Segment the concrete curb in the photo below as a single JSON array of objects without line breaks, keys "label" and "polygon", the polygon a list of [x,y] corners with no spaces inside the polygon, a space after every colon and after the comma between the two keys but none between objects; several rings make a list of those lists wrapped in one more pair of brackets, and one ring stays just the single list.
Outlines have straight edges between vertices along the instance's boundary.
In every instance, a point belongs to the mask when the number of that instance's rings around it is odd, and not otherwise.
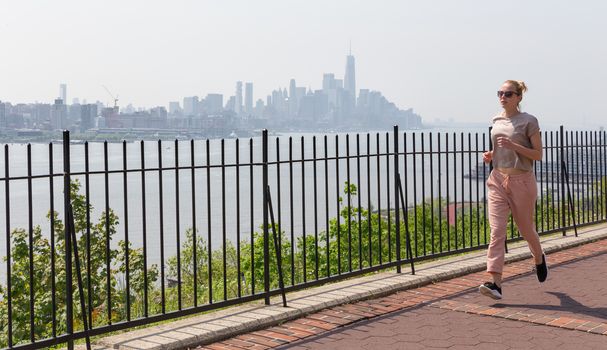
[{"label": "concrete curb", "polygon": [[[485,269],[485,252],[481,251],[416,266],[416,275],[385,272],[356,278],[292,293],[287,295],[288,307],[284,308],[280,298],[273,298],[270,306],[250,304],[230,308],[165,324],[128,332],[103,338],[96,341],[95,349],[183,349],[218,342],[242,334],[270,327],[332,307],[366,299],[380,297],[400,291],[417,288],[431,283],[450,279]],[[550,237],[542,240],[542,245],[547,254],[607,238],[607,223],[580,230],[580,237]],[[506,264],[530,258],[531,254],[523,241],[509,246],[509,252],[506,257]]]}]

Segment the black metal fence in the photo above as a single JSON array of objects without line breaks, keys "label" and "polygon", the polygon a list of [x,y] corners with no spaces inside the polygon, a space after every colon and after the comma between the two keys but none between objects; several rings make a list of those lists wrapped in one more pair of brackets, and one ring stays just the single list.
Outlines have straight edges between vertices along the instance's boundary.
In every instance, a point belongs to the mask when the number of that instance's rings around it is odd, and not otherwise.
[{"label": "black metal fence", "polygon": [[[489,242],[485,181],[491,169],[482,162],[482,153],[492,147],[487,133],[450,133],[400,132],[396,126],[393,132],[295,137],[269,137],[267,131],[252,139],[121,143],[72,143],[66,131],[60,144],[5,145],[2,159],[0,223],[4,229],[4,266],[0,271],[0,347],[32,350],[66,342],[70,348],[74,340],[260,299],[280,293],[284,274],[284,290],[290,291],[388,268],[397,268],[418,261],[485,248]],[[535,218],[539,233],[546,234],[606,221],[607,144],[605,131],[564,131],[562,126],[559,131],[543,132],[544,158],[534,166],[539,190]],[[521,239],[512,222],[509,241]],[[277,241],[271,241],[271,232],[276,232]]]}]

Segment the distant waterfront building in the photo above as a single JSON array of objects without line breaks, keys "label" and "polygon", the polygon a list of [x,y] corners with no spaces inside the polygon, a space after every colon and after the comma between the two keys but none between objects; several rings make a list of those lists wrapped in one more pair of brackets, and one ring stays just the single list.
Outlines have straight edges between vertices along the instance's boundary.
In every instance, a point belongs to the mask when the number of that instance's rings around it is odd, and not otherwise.
[{"label": "distant waterfront building", "polygon": [[73,104],[66,106],[68,111],[68,124],[71,125],[75,125],[80,123],[81,117],[81,106],[78,102],[78,104]]},{"label": "distant waterfront building", "polygon": [[330,90],[331,89],[335,89],[336,85],[335,79],[335,75],[332,73],[326,73],[324,74],[323,75],[323,90],[326,91]]},{"label": "distant waterfront building", "polygon": [[80,132],[84,132],[94,127],[94,122],[97,117],[97,104],[83,104],[80,108],[80,114],[81,112],[80,121]]},{"label": "distant waterfront building", "polygon": [[42,129],[46,130],[51,129],[50,125],[51,115],[51,104],[41,104],[37,103],[34,107],[33,112],[33,121],[36,129]]},{"label": "distant waterfront building", "polygon": [[360,108],[367,108],[369,103],[369,89],[360,89],[357,101],[357,106]]},{"label": "distant waterfront building", "polygon": [[356,90],[355,67],[355,58],[350,53],[347,57],[346,64],[346,69],[344,79],[344,88],[355,100],[356,96]]},{"label": "distant waterfront building", "polygon": [[236,85],[235,102],[234,110],[237,115],[240,115],[243,111],[243,100],[242,85],[242,81],[237,81]]},{"label": "distant waterfront building", "polygon": [[234,112],[235,110],[235,103],[236,99],[235,96],[230,96],[225,106],[225,110],[228,111]]},{"label": "distant waterfront building", "polygon": [[56,99],[53,104],[51,110],[51,128],[54,130],[60,130],[68,128],[67,121],[67,106],[64,104],[62,99]]},{"label": "distant waterfront building", "polygon": [[173,102],[169,102],[169,113],[170,115],[174,115],[181,114],[181,107],[179,102],[177,101],[171,101]]},{"label": "distant waterfront building", "polygon": [[67,102],[67,86],[64,82],[63,84],[60,84],[60,90],[59,97],[63,102],[65,105]]},{"label": "distant waterfront building", "polygon": [[297,97],[297,90],[296,83],[294,79],[291,79],[290,81],[288,99],[289,116],[294,116],[296,115],[298,110]]},{"label": "distant waterfront building", "polygon": [[207,112],[209,114],[218,114],[222,112],[223,110],[223,95],[221,94],[207,94],[206,99],[205,97]]},{"label": "distant waterfront building", "polygon": [[245,85],[245,113],[249,115],[251,115],[253,111],[253,83],[248,81]]},{"label": "distant waterfront building", "polygon": [[262,116],[265,106],[264,107],[264,102],[262,99],[258,99],[256,102],[253,114],[256,116]]},{"label": "distant waterfront building", "polygon": [[198,96],[194,96],[190,97],[185,97],[183,100],[183,114],[186,116],[193,116],[198,114],[198,108],[199,100]]}]

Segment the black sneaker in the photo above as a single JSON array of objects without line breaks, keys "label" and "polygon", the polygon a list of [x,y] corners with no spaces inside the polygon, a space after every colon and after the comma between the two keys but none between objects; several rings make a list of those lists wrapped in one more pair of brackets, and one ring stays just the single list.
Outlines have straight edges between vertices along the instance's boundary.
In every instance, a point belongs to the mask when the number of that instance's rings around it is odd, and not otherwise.
[{"label": "black sneaker", "polygon": [[502,291],[500,287],[498,287],[495,283],[491,282],[487,282],[485,283],[479,287],[479,292],[483,295],[487,296],[495,300],[502,299]]},{"label": "black sneaker", "polygon": [[536,266],[535,268],[537,276],[539,282],[543,282],[546,280],[548,272],[545,256],[543,253],[542,258],[542,263]]}]

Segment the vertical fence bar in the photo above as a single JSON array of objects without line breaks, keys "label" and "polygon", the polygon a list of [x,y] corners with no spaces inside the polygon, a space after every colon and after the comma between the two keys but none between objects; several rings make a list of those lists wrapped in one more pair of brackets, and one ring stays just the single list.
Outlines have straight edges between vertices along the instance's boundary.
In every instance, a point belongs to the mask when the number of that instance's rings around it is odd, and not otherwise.
[{"label": "vertical fence bar", "polygon": [[562,208],[560,204],[562,201],[561,196],[561,192],[559,188],[561,182],[561,178],[563,174],[562,171],[559,171],[560,167],[560,163],[559,140],[560,136],[559,135],[559,131],[555,131],[556,142],[552,144],[555,151],[555,161],[554,161],[556,181],[555,185],[556,187],[556,197],[557,197],[555,206],[557,213],[555,220],[555,229],[557,229],[560,224],[559,218],[564,217],[565,213],[561,211]]},{"label": "vertical fence bar", "polygon": [[356,147],[357,157],[356,155],[357,163],[357,204],[358,226],[358,250],[359,270],[362,269],[362,235],[361,210],[361,184],[360,179],[361,175],[360,168],[360,137],[358,133],[356,135]]},{"label": "vertical fence bar", "polygon": [[348,185],[347,192],[347,203],[348,215],[347,219],[348,237],[348,260],[349,272],[353,271],[352,270],[352,247],[351,224],[351,190],[350,192],[351,187],[350,166],[350,149],[349,134],[346,134],[346,169],[347,187]]},{"label": "vertical fence bar", "polygon": [[313,170],[314,204],[314,236],[315,246],[314,244],[315,252],[314,254],[315,258],[315,279],[318,280],[319,276],[319,267],[318,244],[318,210],[317,177],[317,155],[316,148],[317,150],[316,140],[316,136],[313,136],[312,140],[313,146]]},{"label": "vertical fence bar", "polygon": [[480,213],[480,201],[479,178],[479,171],[478,167],[479,161],[478,157],[479,151],[479,137],[478,133],[475,133],[475,168],[476,196],[476,207],[477,221],[476,219],[477,227],[477,246],[480,246],[481,239],[480,238],[480,225],[481,227],[480,218],[481,218]]},{"label": "vertical fence bar", "polygon": [[306,237],[306,213],[305,209],[306,205],[305,198],[305,151],[304,138],[302,135],[300,147],[301,151],[301,185],[302,193],[301,197],[302,209],[302,229],[303,243],[304,241],[302,252],[303,256],[303,279],[304,283],[307,282],[307,252],[306,248],[307,244],[305,242],[307,242]]},{"label": "vertical fence bar", "polygon": [[367,181],[367,230],[368,252],[368,261],[369,267],[373,266],[372,253],[372,216],[371,193],[371,183],[370,179],[371,175],[370,168],[370,135],[368,132],[366,135],[366,147],[367,145],[366,154],[366,161],[367,169],[366,167]]},{"label": "vertical fence bar", "polygon": [[339,276],[341,273],[341,233],[340,210],[340,206],[339,175],[339,136],[335,134],[335,156],[336,178],[335,176],[336,182],[336,208],[337,230],[337,252],[338,256],[337,261],[338,266],[337,272]]},{"label": "vertical fence bar", "polygon": [[395,202],[394,206],[395,214],[395,225],[396,249],[397,273],[401,273],[401,258],[400,225],[400,211],[399,190],[401,186],[397,186],[400,184],[399,171],[399,135],[398,126],[394,124],[393,131],[393,142],[394,160],[393,171],[395,188],[394,195]]},{"label": "vertical fence bar", "polygon": [[[238,298],[242,297],[242,282],[241,259],[241,248],[240,244],[241,236],[240,205],[240,162],[239,139],[235,139],[235,172],[236,206],[236,237],[237,271],[237,288]],[[194,183],[194,180],[191,181]]]},{"label": "vertical fence bar", "polygon": [[378,259],[379,265],[382,265],[383,260],[382,247],[382,227],[381,222],[382,224],[381,215],[381,168],[380,163],[381,165],[380,158],[380,137],[378,132],[376,135],[376,153],[377,165],[376,163],[377,169],[377,195],[378,207],[377,211],[378,215]]},{"label": "vertical fence bar", "polygon": [[457,157],[456,134],[454,131],[453,136],[453,193],[454,191],[453,198],[453,218],[454,240],[455,250],[459,249],[458,248],[457,221]]},{"label": "vertical fence bar", "polygon": [[165,265],[164,254],[164,212],[163,189],[163,176],[162,153],[162,144],[161,140],[157,140],[158,166],[159,188],[159,233],[160,255],[161,284],[161,303],[162,313],[165,314],[166,312],[166,299],[165,276],[165,270],[164,263]]},{"label": "vertical fence bar", "polygon": [[[552,230],[556,229],[556,225],[558,220],[557,218],[560,210],[558,206],[555,202],[554,187],[555,183],[554,178],[556,176],[554,166],[554,132],[550,130],[550,170],[551,178],[550,185],[551,189],[550,190],[552,194],[551,198],[552,200]],[[558,196],[558,187],[556,192]],[[558,173],[558,166],[557,168],[557,175]],[[557,186],[558,184],[558,177],[557,179]]]},{"label": "vertical fence bar", "polygon": [[[51,266],[51,276],[55,276],[55,226],[54,185],[54,164],[53,145],[51,141],[49,144],[49,183],[50,205],[50,224]],[[90,266],[90,218],[88,172],[88,143],[85,143],[85,151],[86,187],[87,219],[87,266]],[[52,328],[52,336],[57,337],[57,314],[56,291],[56,279],[53,277],[51,281]],[[90,279],[89,279],[87,292],[89,299],[88,317],[90,321],[92,309],[90,305],[91,293]]]},{"label": "vertical fence bar", "polygon": [[[263,199],[263,215],[264,255],[264,280],[265,302],[266,306],[270,304],[270,279],[269,262],[270,258],[269,247],[269,235],[268,224],[269,220],[268,205],[267,207],[268,199],[268,190],[264,190],[268,188],[268,134],[267,129],[264,129],[262,133],[262,169],[263,173],[262,177]],[[278,262],[278,263],[280,267],[280,262]]]},{"label": "vertical fence bar", "polygon": [[431,232],[431,242],[432,246],[431,253],[434,254],[435,252],[435,236],[434,213],[434,166],[433,143],[433,135],[430,131],[429,136],[429,153],[430,177],[430,210]]},{"label": "vertical fence bar", "polygon": [[[198,306],[198,278],[197,233],[196,206],[196,192],[195,169],[195,144],[193,138],[190,142],[190,160],[191,182],[191,200],[192,204],[191,208],[192,212],[192,237],[193,285],[193,301],[194,307]],[[238,258],[238,276],[240,276],[240,256],[239,245],[237,250]],[[239,209],[237,205],[237,222],[239,222]],[[239,298],[240,296],[240,278],[238,282]],[[238,164],[238,156],[235,158]],[[239,237],[239,231],[237,231],[237,237]],[[238,146],[236,149],[238,154]]]},{"label": "vertical fence bar", "polygon": [[466,248],[465,216],[465,199],[464,194],[465,190],[464,173],[464,158],[465,154],[464,145],[464,134],[463,131],[460,135],[460,148],[461,146],[460,157],[461,169],[460,173],[461,185],[461,218],[462,218],[461,222],[462,244],[462,248]]},{"label": "vertical fence bar", "polygon": [[67,215],[71,201],[71,196],[70,187],[71,183],[70,172],[70,136],[69,131],[63,131],[63,159],[64,181],[64,222],[66,223],[64,226],[65,257],[66,291],[66,333],[70,338],[67,345],[68,349],[71,350],[75,347],[71,336],[73,333],[73,301],[72,278],[72,265],[71,252],[72,246],[71,236],[66,228],[67,226]]},{"label": "vertical fence bar", "polygon": [[324,135],[324,175],[325,185],[324,183],[325,191],[325,227],[326,263],[326,269],[327,277],[331,277],[330,262],[330,240],[329,211],[329,195],[328,168],[329,165],[328,160],[328,139],[327,135]]},{"label": "vertical fence bar", "polygon": [[291,251],[291,284],[294,285],[295,283],[295,251],[294,224],[294,198],[293,175],[293,141],[292,137],[289,137],[289,199],[290,221],[290,229]]},{"label": "vertical fence bar", "polygon": [[[84,145],[85,159],[85,187],[86,209],[86,254],[87,264],[86,266],[87,276],[91,276],[92,271],[91,268],[91,216],[90,193],[90,183],[89,144],[87,140]],[[91,328],[93,327],[92,320],[93,309],[92,304],[92,289],[91,278],[87,278],[87,293],[88,305],[87,309],[88,317],[88,323]],[[51,258],[54,271],[54,238],[53,236],[52,254]],[[55,282],[54,278],[52,282],[53,286],[53,301],[54,299]],[[53,213],[55,209],[51,209],[51,213]],[[54,272],[52,272],[51,276],[55,276]],[[51,169],[51,179],[53,178]],[[54,237],[54,229],[52,234]],[[55,302],[53,302],[54,306]]]},{"label": "vertical fence bar", "polygon": [[223,278],[223,299],[227,301],[227,253],[226,218],[226,190],[225,181],[226,177],[225,172],[225,140],[221,138],[221,184],[222,198],[221,202],[222,208],[222,256]]},{"label": "vertical fence bar", "polygon": [[446,175],[445,179],[446,191],[446,209],[447,222],[446,227],[447,251],[451,251],[450,231],[451,225],[451,211],[450,194],[449,163],[449,134],[447,131],[445,134],[445,171]]},{"label": "vertical fence bar", "polygon": [[[207,249],[208,289],[208,297],[209,304],[213,304],[213,279],[212,256],[212,218],[211,195],[211,171],[210,148],[210,140],[207,138],[205,146],[206,158],[207,204]],[[252,184],[253,174],[253,161],[252,140],[250,140],[251,188],[251,262],[252,270],[254,265],[254,243],[253,236],[254,232],[252,223],[253,219],[253,193],[252,195],[253,188]],[[254,293],[255,274],[253,269],[251,272],[252,295]]]},{"label": "vertical fence bar", "polygon": [[127,142],[123,141],[122,155],[123,157],[123,192],[124,214],[124,218],[125,252],[125,289],[126,309],[127,321],[131,320],[130,279],[130,263],[129,259],[130,251],[129,235],[128,206],[128,186],[127,163]]},{"label": "vertical fence bar", "polygon": [[468,230],[470,230],[470,247],[475,246],[472,244],[473,240],[472,219],[472,160],[472,134],[468,132],[468,175],[469,173],[468,180],[468,216],[469,222],[468,220],[469,225]]},{"label": "vertical fence bar", "polygon": [[607,140],[606,138],[607,134],[604,130],[600,133],[602,141],[600,145],[601,149],[601,152],[603,156],[601,160],[601,196],[602,200],[601,202],[603,206],[601,212],[601,218],[604,220],[607,216],[607,203],[605,203],[607,192],[607,184],[605,180],[605,176],[607,175],[605,170],[605,166],[607,166]]},{"label": "vertical fence bar", "polygon": [[[277,184],[277,202],[278,216],[277,214],[278,220],[277,224],[278,230],[278,243],[282,248],[282,220],[281,211],[282,213],[281,206],[281,182],[280,180],[281,176],[280,167],[281,169],[280,152],[280,141],[279,143],[280,138],[276,137],[276,170],[277,176],[276,174]],[[282,266],[282,254],[281,256],[281,268]],[[284,278],[283,281],[284,284]]]},{"label": "vertical fence bar", "polygon": [[[410,237],[408,211],[408,178],[409,180],[408,172],[407,149],[407,134],[406,131],[403,135],[403,151],[404,157],[403,161],[404,165],[404,173],[403,171],[405,181],[404,186],[404,199],[401,204],[403,205],[403,211],[405,230],[406,237]],[[415,254],[411,251],[407,251],[407,258],[413,261],[414,256],[417,256],[417,242],[415,244]],[[414,236],[415,243],[417,241],[417,236]],[[402,188],[402,182],[401,185]]]},{"label": "vertical fence bar", "polygon": [[[539,205],[540,215],[536,215],[536,228],[537,226],[539,231],[537,220],[538,221],[537,217],[539,216],[541,220],[538,225],[541,226],[541,231],[544,231],[544,223],[546,220],[544,213],[544,200],[545,202],[544,193],[544,179],[547,175],[548,171],[544,171],[544,162],[540,161],[535,163],[535,167],[534,167],[536,175],[537,180],[537,168],[539,167],[540,188],[539,199]],[[548,145],[546,144],[546,140],[542,140],[543,146],[542,152],[545,153],[545,149]],[[542,159],[547,159],[543,156],[542,154]],[[540,131],[540,137],[542,135]]]},{"label": "vertical fence bar", "polygon": [[[413,203],[414,233],[413,238],[416,255],[419,254],[418,245],[418,234],[417,195],[417,165],[416,142],[416,133],[412,133],[412,154],[413,176]],[[425,239],[425,230],[422,234],[422,247],[423,255],[426,256]]]},{"label": "vertical fence bar", "polygon": [[[574,150],[575,156],[575,169],[574,173],[576,178],[575,185],[576,183],[576,196],[577,198],[576,205],[577,203],[576,220],[577,223],[581,223],[580,218],[580,202],[581,204],[580,195],[580,171],[580,163],[579,158],[580,158],[579,135],[579,131],[575,131],[575,136]],[[572,144],[573,142],[573,133],[572,135]]]},{"label": "vertical fence bar", "polygon": [[437,155],[438,177],[437,181],[438,193],[438,221],[439,243],[439,252],[442,253],[443,251],[443,244],[442,223],[442,212],[443,208],[442,187],[442,182],[441,159],[441,153],[442,155],[441,146],[441,136],[440,131],[437,135]]},{"label": "vertical fence bar", "polygon": [[392,245],[391,228],[391,224],[390,187],[390,178],[393,177],[390,173],[390,151],[389,149],[390,145],[389,138],[389,134],[387,131],[385,134],[386,158],[386,199],[387,221],[387,228],[388,250],[388,262],[392,262]]},{"label": "vertical fence bar", "polygon": [[[143,293],[144,297],[144,317],[148,317],[149,308],[148,297],[148,287],[149,285],[147,269],[147,258],[148,254],[147,243],[147,219],[146,196],[145,151],[145,144],[143,139],[140,144],[141,173],[141,182],[142,204],[142,233],[143,247],[144,285],[144,289]],[[92,322],[89,322],[91,328],[93,327]],[[91,305],[90,298],[89,300],[89,308]]]},{"label": "vertical fence bar", "polygon": [[179,144],[177,138],[174,142],[174,158],[175,172],[175,233],[176,247],[177,269],[177,296],[178,310],[182,310],[182,291],[181,268],[181,254],[180,231],[180,201],[179,160]]},{"label": "vertical fence bar", "polygon": [[28,248],[29,252],[28,256],[29,266],[29,304],[30,340],[33,344],[35,341],[35,298],[34,263],[34,250],[33,227],[32,182],[32,173],[31,150],[31,144],[27,143],[27,187],[28,209]]},{"label": "vertical fence bar", "polygon": [[111,325],[112,321],[111,316],[111,308],[112,304],[111,299],[111,279],[110,236],[110,217],[109,194],[109,187],[108,142],[104,141],[104,178],[105,214],[105,247],[106,279],[107,317],[108,325]]},{"label": "vertical fence bar", "polygon": [[566,237],[566,214],[565,216],[566,211],[566,207],[565,186],[566,186],[565,181],[565,156],[564,133],[564,129],[563,125],[560,125],[559,130],[560,155],[561,163],[561,172],[562,174],[560,183],[561,187],[561,192],[560,190],[562,200],[561,201],[561,206],[563,215],[561,215],[562,235]]},{"label": "vertical fence bar", "polygon": [[[13,322],[12,297],[11,260],[11,247],[10,212],[10,188],[9,147],[6,143],[4,147],[5,173],[5,191],[6,231],[6,259],[7,281],[7,344],[9,348],[13,346]],[[56,305],[53,303],[53,312],[55,312]]]},{"label": "vertical fence bar", "polygon": [[589,156],[590,150],[590,144],[588,141],[588,131],[584,131],[584,162],[586,166],[586,195],[584,199],[584,204],[585,204],[584,208],[586,208],[586,223],[591,222],[590,215],[590,210],[592,205],[591,200],[592,202],[592,192],[590,178],[590,163],[592,160],[590,154]]},{"label": "vertical fence bar", "polygon": [[[593,222],[598,222],[596,221],[600,219],[600,215],[597,215],[597,208],[600,214],[600,210],[599,191],[601,177],[598,177],[599,155],[597,150],[598,146],[597,133],[598,132],[594,131],[594,141],[592,145],[592,148],[594,155],[592,159],[592,180],[594,191],[593,193],[594,197],[592,209],[592,213],[594,214],[594,218]],[[599,180],[597,183],[597,179]]]},{"label": "vertical fence bar", "polygon": [[[426,204],[425,169],[425,133],[421,132],[420,138],[421,148],[420,154],[421,162],[421,200],[422,218],[421,229],[423,233],[423,237],[424,255],[427,255],[427,247],[426,249],[428,239],[426,229]],[[415,209],[417,206],[417,200],[415,203]]]},{"label": "vertical fence bar", "polygon": [[126,317],[127,321],[131,321],[131,300],[130,275],[129,252],[130,248],[129,237],[129,216],[128,193],[127,163],[127,156],[126,141],[122,141],[122,190],[124,210],[124,234],[125,250],[124,254],[125,274]]}]

